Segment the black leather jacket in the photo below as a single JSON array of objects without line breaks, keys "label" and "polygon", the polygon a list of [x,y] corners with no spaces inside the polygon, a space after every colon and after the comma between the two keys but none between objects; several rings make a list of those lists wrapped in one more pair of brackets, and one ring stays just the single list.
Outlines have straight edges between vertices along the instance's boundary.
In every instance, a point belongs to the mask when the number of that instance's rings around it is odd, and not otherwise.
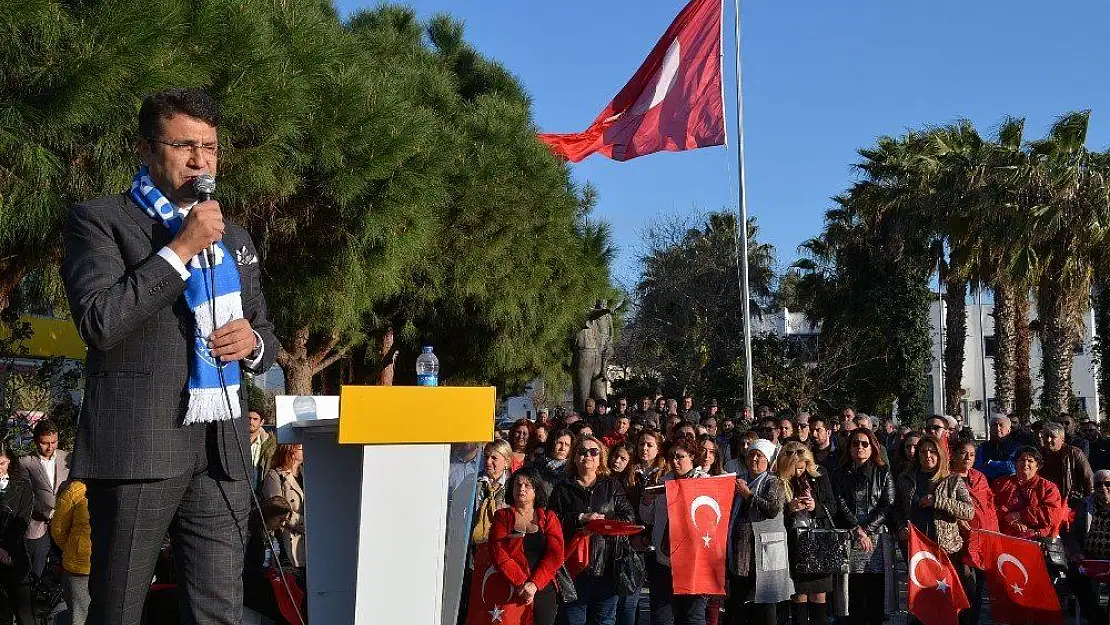
[{"label": "black leather jacket", "polygon": [[[590,488],[584,487],[575,479],[567,479],[555,485],[551,498],[550,507],[557,515],[561,522],[565,542],[569,542],[576,532],[585,524],[579,517],[584,514],[601,513],[606,519],[634,521],[634,512],[627,498],[624,486],[617,479],[610,477],[601,477]],[[612,554],[618,539],[594,534],[590,541],[590,561],[583,574],[598,576],[612,572]]]},{"label": "black leather jacket", "polygon": [[885,531],[887,521],[894,509],[895,497],[895,484],[888,468],[868,463],[857,469],[850,464],[840,466],[834,470],[831,479],[837,501],[837,527],[849,529],[858,525],[871,534]]}]

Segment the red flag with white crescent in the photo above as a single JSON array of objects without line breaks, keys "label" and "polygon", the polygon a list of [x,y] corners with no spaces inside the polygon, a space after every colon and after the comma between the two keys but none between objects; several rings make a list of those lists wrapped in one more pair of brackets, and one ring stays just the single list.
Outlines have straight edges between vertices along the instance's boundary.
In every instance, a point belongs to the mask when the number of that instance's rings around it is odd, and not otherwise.
[{"label": "red flag with white crescent", "polygon": [[620,162],[660,151],[679,151],[723,144],[725,139],[723,97],[721,79],[721,46],[722,0],[692,0],[678,15],[629,82],[604,109],[586,131],[579,133],[538,135],[556,154],[576,163],[596,152]]},{"label": "red flag with white crescent", "polygon": [[978,536],[980,556],[990,589],[991,612],[995,622],[1060,625],[1063,620],[1060,604],[1047,569],[1041,543],[992,532],[973,530]]},{"label": "red flag with white crescent", "polygon": [[669,480],[666,485],[671,568],[673,580],[673,592],[677,595],[725,595],[725,572],[729,526],[736,481],[733,475],[706,478]]},{"label": "red flag with white crescent", "polygon": [[909,531],[908,551],[910,555],[907,570],[909,579],[908,590],[908,611],[925,625],[958,625],[959,610],[970,608],[969,603],[957,573],[948,556],[938,545],[919,532],[916,527],[910,524]]},{"label": "red flag with white crescent", "polygon": [[466,625],[533,625],[532,605],[523,603],[517,596],[517,590],[493,563],[488,544],[482,544],[475,550],[473,575],[470,591]]}]

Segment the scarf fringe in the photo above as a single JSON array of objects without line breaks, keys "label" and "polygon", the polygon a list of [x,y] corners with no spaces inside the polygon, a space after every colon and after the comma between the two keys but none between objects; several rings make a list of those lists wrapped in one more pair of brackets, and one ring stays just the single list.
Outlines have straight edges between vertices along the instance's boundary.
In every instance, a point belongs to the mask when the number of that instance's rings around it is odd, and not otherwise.
[{"label": "scarf fringe", "polygon": [[241,405],[239,399],[239,384],[234,384],[227,387],[228,394],[231,399],[231,413],[228,412],[228,407],[222,388],[196,388],[190,389],[190,397],[188,407],[183,424],[188,425],[238,419],[241,415]]}]

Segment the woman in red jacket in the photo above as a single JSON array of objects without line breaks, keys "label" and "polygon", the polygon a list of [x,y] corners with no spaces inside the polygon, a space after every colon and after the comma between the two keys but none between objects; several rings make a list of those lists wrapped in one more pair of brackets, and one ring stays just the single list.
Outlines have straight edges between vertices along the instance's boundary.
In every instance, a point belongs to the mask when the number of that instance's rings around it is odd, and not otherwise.
[{"label": "woman in red jacket", "polygon": [[564,543],[560,521],[554,513],[546,509],[549,487],[532,467],[524,467],[512,474],[506,486],[506,502],[509,507],[496,511],[490,533],[492,560],[517,591],[517,601],[533,604],[533,621],[535,625],[554,625],[558,611],[558,602],[554,578],[564,559]]},{"label": "woman in red jacket", "polygon": [[1048,538],[1057,536],[1065,508],[1058,488],[1050,481],[1037,474],[1043,464],[1043,457],[1035,447],[1027,446],[1019,449],[1015,456],[1016,474],[999,478],[993,486],[998,515],[999,528],[1002,533],[1026,539]]}]

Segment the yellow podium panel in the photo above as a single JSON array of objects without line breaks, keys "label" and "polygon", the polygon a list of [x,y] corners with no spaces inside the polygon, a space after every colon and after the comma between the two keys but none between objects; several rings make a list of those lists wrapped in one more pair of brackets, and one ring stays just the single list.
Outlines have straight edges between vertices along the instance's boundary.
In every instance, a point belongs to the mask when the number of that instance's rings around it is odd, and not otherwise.
[{"label": "yellow podium panel", "polygon": [[463,442],[487,442],[493,439],[496,392],[495,387],[354,386],[342,386],[340,392],[340,410],[338,439],[340,444],[439,444]]}]

